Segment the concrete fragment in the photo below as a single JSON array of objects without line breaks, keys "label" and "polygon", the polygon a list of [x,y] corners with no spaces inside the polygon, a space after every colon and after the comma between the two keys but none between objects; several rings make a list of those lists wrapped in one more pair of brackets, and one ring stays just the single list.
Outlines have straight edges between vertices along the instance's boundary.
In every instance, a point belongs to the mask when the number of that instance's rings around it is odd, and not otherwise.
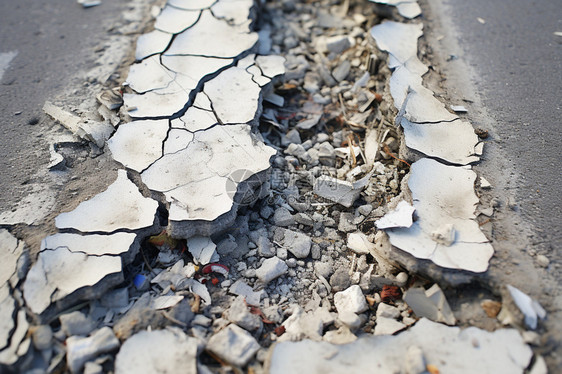
[{"label": "concrete fragment", "polygon": [[262,328],[263,324],[260,317],[256,314],[252,314],[249,310],[243,296],[238,296],[230,306],[230,307],[225,313],[225,317],[230,321],[241,327],[246,330],[252,332],[260,330]]},{"label": "concrete fragment", "polygon": [[86,362],[95,358],[101,354],[111,352],[119,347],[119,341],[115,336],[111,328],[107,327],[104,327],[94,332],[90,337],[71,337],[66,340],[67,354],[67,363],[72,373],[80,372]]},{"label": "concrete fragment", "polygon": [[288,269],[288,267],[286,263],[277,257],[272,257],[263,261],[262,265],[256,270],[256,275],[260,281],[266,284],[272,280],[286,273]]},{"label": "concrete fragment", "polygon": [[23,308],[18,310],[15,319],[15,329],[12,333],[9,341],[7,347],[0,351],[0,364],[9,365],[13,365],[23,356],[28,352],[31,343],[31,339],[26,337],[28,333],[29,325],[26,318],[26,313]]},{"label": "concrete fragment", "polygon": [[438,363],[440,372],[459,374],[469,372],[524,373],[532,357],[532,351],[523,341],[518,332],[513,329],[501,329],[494,332],[489,332],[473,327],[462,330],[457,327],[451,327],[432,322],[426,319],[422,319],[410,329],[393,336],[365,336],[349,344],[335,345],[324,342],[303,341],[299,342],[285,342],[273,345],[264,367],[272,374],[329,372],[335,374],[371,372],[375,368],[382,373],[405,372],[410,363],[405,357],[410,346],[414,345],[420,348],[427,363]]},{"label": "concrete fragment", "polygon": [[382,317],[377,317],[374,331],[374,335],[391,335],[407,327],[405,324],[396,320],[392,318]]},{"label": "concrete fragment", "polygon": [[18,262],[22,256],[27,256],[24,242],[19,240],[4,229],[0,229],[0,287],[6,286],[9,281],[14,288],[22,277],[23,278],[25,274],[20,274],[24,269],[19,270]]},{"label": "concrete fragment", "polygon": [[211,239],[211,238],[199,236],[195,236],[187,240],[187,244],[189,252],[191,253],[196,264],[201,264],[205,265],[211,262],[218,262],[220,258],[216,250],[216,246]]},{"label": "concrete fragment", "polygon": [[352,250],[356,253],[361,255],[362,254],[368,254],[373,250],[374,244],[369,241],[366,235],[360,232],[356,232],[348,234],[347,243],[347,248]]},{"label": "concrete fragment", "polygon": [[193,374],[197,374],[196,361],[198,344],[197,339],[187,336],[182,330],[175,328],[168,328],[163,330],[149,331],[142,331],[134,335],[124,342],[116,357],[115,364],[115,374],[142,373],[150,373],[161,374],[175,372],[181,368],[182,373]]},{"label": "concrete fragment", "polygon": [[546,312],[540,304],[518,289],[510,285],[506,285],[507,289],[515,304],[524,315],[524,321],[526,326],[534,330],[537,326],[538,319],[544,319],[546,316]]},{"label": "concrete fragment", "polygon": [[286,207],[280,207],[276,209],[273,217],[273,221],[276,226],[286,227],[295,224],[295,220],[293,216]]},{"label": "concrete fragment", "polygon": [[443,224],[435,229],[431,234],[431,238],[437,243],[446,246],[450,246],[455,242],[456,232],[453,224]]},{"label": "concrete fragment", "polygon": [[398,319],[400,316],[400,310],[396,307],[384,303],[380,303],[377,308],[376,315],[377,318],[381,317],[394,319]]},{"label": "concrete fragment", "polygon": [[[458,167],[446,166],[433,160],[421,159],[412,165],[410,177],[408,181],[418,218],[410,228],[394,228],[386,230],[392,244],[418,258],[429,259],[438,265],[447,268],[462,269],[474,272],[482,272],[487,269],[489,260],[493,254],[493,249],[484,234],[480,230],[474,212],[475,206],[479,201],[474,192],[474,182],[476,175],[473,171]],[[455,242],[448,246],[437,243],[432,239],[432,233],[444,224],[453,224],[456,232]]]},{"label": "concrete fragment", "polygon": [[79,204],[77,208],[70,212],[61,214],[55,218],[55,223],[58,229],[70,228],[83,232],[111,232],[122,229],[136,230],[152,226],[155,220],[155,215],[158,205],[156,201],[142,196],[138,189],[128,178],[124,170],[119,170],[117,180],[103,192],[86,201]]},{"label": "concrete fragment", "polygon": [[110,235],[101,235],[97,234],[87,235],[82,235],[67,233],[60,233],[49,236],[43,239],[41,243],[41,251],[48,249],[52,250],[63,247],[72,252],[82,252],[91,255],[99,256],[106,255],[120,255],[125,253],[130,250],[137,235],[133,233],[120,232]]},{"label": "concrete fragment", "polygon": [[180,9],[167,5],[156,18],[154,28],[161,31],[172,34],[178,34],[196,23],[200,15],[200,11],[196,10],[188,10]]},{"label": "concrete fragment", "polygon": [[229,364],[240,367],[245,366],[256,353],[260,347],[259,343],[254,339],[250,333],[233,324],[231,324],[211,337],[208,342],[206,348],[208,350]]},{"label": "concrete fragment", "polygon": [[59,317],[60,322],[62,331],[68,336],[81,335],[85,336],[89,334],[96,328],[96,324],[91,317],[86,315],[79,311],[75,311],[73,312],[64,314]]},{"label": "concrete fragment", "polygon": [[145,59],[145,58],[158,53],[162,53],[167,47],[169,45],[173,35],[159,30],[155,30],[153,31],[139,36],[137,40],[137,45],[135,53],[135,59],[138,61]]},{"label": "concrete fragment", "polygon": [[350,208],[360,195],[362,188],[354,188],[354,185],[350,182],[341,180],[328,176],[320,176],[315,181],[313,188],[314,193],[321,197]]},{"label": "concrete fragment", "polygon": [[82,252],[72,252],[63,246],[53,250],[47,250],[40,252],[37,262],[30,270],[23,286],[24,297],[28,306],[35,314],[42,314],[53,302],[58,301],[61,307],[65,298],[67,303],[74,301],[98,297],[107,290],[123,281],[121,258],[112,256],[90,256]]},{"label": "concrete fragment", "polygon": [[284,229],[283,232],[284,238],[283,242],[283,246],[297,258],[306,258],[310,254],[310,250],[312,245],[312,240],[308,235],[295,231]]},{"label": "concrete fragment", "polygon": [[418,317],[425,317],[437,322],[442,322],[451,325],[455,325],[456,321],[443,292],[437,284],[435,284],[427,290],[420,288],[411,288],[405,292],[403,299]]},{"label": "concrete fragment", "polygon": [[250,305],[256,306],[260,305],[261,292],[255,292],[252,287],[248,285],[240,279],[233,284],[229,287],[229,292],[235,295],[239,295],[244,297],[246,302]]},{"label": "concrete fragment", "polygon": [[241,25],[229,25],[226,21],[215,18],[209,10],[204,10],[201,14],[200,18],[195,25],[178,35],[165,53],[165,55],[192,55],[223,58],[233,58],[250,49],[255,45],[258,40],[258,33],[250,33],[248,27],[249,21]]},{"label": "concrete fragment", "polygon": [[305,339],[310,339],[318,341],[321,339],[324,323],[320,313],[312,312],[305,312],[299,305],[293,305],[291,312],[291,316],[284,321],[282,325],[285,329],[285,333],[277,340],[281,341],[285,341],[289,340],[294,341]]},{"label": "concrete fragment", "polygon": [[404,64],[409,59],[417,56],[417,39],[422,35],[423,23],[412,23],[408,24],[390,21],[386,21],[371,28],[371,34],[375,40],[379,49],[389,52],[400,64]]},{"label": "concrete fragment", "polygon": [[8,346],[10,342],[10,338],[13,331],[16,326],[14,318],[16,310],[16,303],[10,292],[9,288],[6,284],[0,287],[0,350],[2,350]]},{"label": "concrete fragment", "polygon": [[368,306],[362,291],[358,285],[353,285],[343,291],[337,292],[334,296],[334,304],[339,313],[347,311],[359,314],[364,312],[368,310]]},{"label": "concrete fragment", "polygon": [[409,202],[402,200],[396,207],[396,209],[388,213],[383,217],[375,222],[378,229],[384,229],[396,227],[402,227],[407,228],[411,226],[413,222],[413,213],[415,212],[415,208],[408,203]]}]

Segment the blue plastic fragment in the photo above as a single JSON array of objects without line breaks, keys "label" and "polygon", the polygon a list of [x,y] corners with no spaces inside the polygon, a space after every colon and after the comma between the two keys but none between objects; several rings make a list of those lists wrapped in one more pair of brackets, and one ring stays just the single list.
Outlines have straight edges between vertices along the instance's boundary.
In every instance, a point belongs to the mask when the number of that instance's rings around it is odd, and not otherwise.
[{"label": "blue plastic fragment", "polygon": [[146,281],[147,277],[141,274],[138,274],[134,277],[133,282],[134,286],[138,289],[140,290],[143,286]]}]

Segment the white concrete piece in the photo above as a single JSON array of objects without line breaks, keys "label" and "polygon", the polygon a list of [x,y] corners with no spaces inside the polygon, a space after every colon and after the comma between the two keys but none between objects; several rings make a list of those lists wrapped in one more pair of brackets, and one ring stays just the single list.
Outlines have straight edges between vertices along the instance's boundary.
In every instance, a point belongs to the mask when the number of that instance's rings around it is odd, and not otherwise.
[{"label": "white concrete piece", "polygon": [[406,201],[403,200],[398,203],[396,207],[393,211],[389,212],[384,216],[375,222],[376,227],[379,229],[398,228],[396,227],[409,228],[413,223],[413,213],[415,212],[415,208]]}]

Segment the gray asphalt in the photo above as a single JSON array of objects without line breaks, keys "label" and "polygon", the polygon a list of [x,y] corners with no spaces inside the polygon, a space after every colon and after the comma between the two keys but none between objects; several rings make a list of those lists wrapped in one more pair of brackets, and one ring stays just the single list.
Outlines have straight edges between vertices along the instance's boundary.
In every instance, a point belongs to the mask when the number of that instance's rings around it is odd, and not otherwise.
[{"label": "gray asphalt", "polygon": [[1,80],[0,91],[0,211],[9,209],[27,193],[26,186],[37,170],[45,167],[49,160],[48,145],[42,139],[41,129],[44,118],[41,108],[46,100],[52,100],[54,96],[62,94],[77,73],[92,67],[101,36],[108,34],[108,28],[117,17],[121,17],[122,11],[127,2],[123,0],[104,1],[101,6],[85,9],[73,0],[51,0],[47,1],[25,0],[0,0],[0,54],[17,50],[17,55],[8,66]]},{"label": "gray asphalt", "polygon": [[499,154],[512,164],[517,177],[516,184],[511,186],[516,198],[515,204],[523,217],[537,232],[533,243],[553,250],[562,248],[562,172],[561,161],[562,133],[560,128],[562,115],[562,37],[553,33],[562,31],[562,0],[511,0],[507,1],[471,0],[444,0],[446,7],[445,15],[454,24],[465,61],[473,68],[473,82],[489,115],[495,123],[495,137],[500,148]]}]

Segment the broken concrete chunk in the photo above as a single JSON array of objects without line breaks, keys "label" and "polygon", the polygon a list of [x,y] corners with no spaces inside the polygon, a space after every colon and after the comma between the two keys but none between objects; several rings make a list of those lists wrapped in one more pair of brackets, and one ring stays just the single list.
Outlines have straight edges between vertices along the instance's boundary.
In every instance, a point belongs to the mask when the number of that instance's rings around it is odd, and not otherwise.
[{"label": "broken concrete chunk", "polygon": [[305,258],[309,255],[312,244],[311,238],[308,235],[298,232],[287,229],[283,229],[284,238],[283,242],[283,246],[297,258]]},{"label": "broken concrete chunk", "polygon": [[162,53],[167,47],[170,43],[173,35],[159,30],[154,30],[154,31],[144,34],[138,37],[137,44],[135,55],[135,59],[138,61],[145,59],[145,58],[158,53]]},{"label": "broken concrete chunk", "polygon": [[351,207],[355,201],[361,195],[362,188],[355,188],[351,182],[343,181],[333,177],[323,175],[316,179],[313,188],[314,193],[321,197],[325,198],[336,203],[338,203],[346,207]]},{"label": "broken concrete chunk", "polygon": [[293,305],[290,317],[285,320],[282,325],[285,329],[285,333],[277,340],[280,341],[310,339],[318,341],[321,340],[324,324],[321,313],[313,312],[305,312],[299,305]]},{"label": "broken concrete chunk", "polygon": [[[524,315],[524,321],[526,326],[533,330],[536,329],[537,325],[538,319],[544,319],[546,316],[546,312],[540,304],[518,289],[510,285],[506,285],[507,289],[509,293],[515,304]],[[501,320],[505,319],[504,318],[505,313],[502,308],[502,311],[498,317]]]},{"label": "broken concrete chunk", "polygon": [[242,68],[236,67],[232,67],[222,72],[216,77],[205,84],[203,90],[213,104],[213,108],[221,124],[235,124],[248,123],[254,120],[258,107],[261,88],[252,79],[252,75]]},{"label": "broken concrete chunk", "polygon": [[[154,118],[171,117],[180,113],[184,108],[189,99],[190,90],[180,90],[182,91],[163,93],[156,91],[152,91],[141,94],[124,94],[124,103],[130,117],[134,119],[143,119]],[[174,81],[171,85],[179,87]]]},{"label": "broken concrete chunk", "polygon": [[474,132],[472,125],[465,121],[457,120],[450,122],[426,123],[423,124],[413,123],[404,118],[402,118],[401,125],[404,131],[405,142],[407,146],[428,156],[435,157],[453,164],[466,165],[479,160],[479,153],[476,147],[479,142],[478,136]]},{"label": "broken concrete chunk", "polygon": [[250,313],[250,312],[246,303],[243,296],[238,296],[231,305],[229,309],[225,312],[225,316],[228,320],[237,325],[248,331],[252,332],[262,329],[263,324],[259,315]]},{"label": "broken concrete chunk", "polygon": [[257,56],[255,59],[255,64],[259,67],[265,77],[272,79],[281,75],[285,74],[285,66],[284,66],[286,59],[281,56],[270,55],[272,56]]},{"label": "broken concrete chunk", "polygon": [[[202,132],[197,132],[188,147],[172,154],[166,154],[141,174],[142,180],[151,190],[164,192],[168,201],[172,204],[170,208],[170,221],[201,220],[212,221],[234,208],[234,198],[237,192],[238,185],[256,174],[269,168],[269,159],[276,151],[267,147],[252,134],[249,125],[233,125],[231,126],[217,126]],[[232,172],[238,170],[244,171],[239,176]],[[184,230],[178,227],[178,231]],[[187,163],[190,167],[186,168]]]},{"label": "broken concrete chunk", "polygon": [[211,8],[212,12],[215,17],[220,19],[224,19],[231,24],[238,25],[246,23],[251,17],[250,13],[251,9],[255,4],[254,0],[244,0],[226,1],[217,1]]},{"label": "broken concrete chunk", "polygon": [[200,10],[188,10],[180,9],[167,5],[157,17],[154,26],[155,29],[172,34],[177,34],[194,25],[200,17]]},{"label": "broken concrete chunk", "polygon": [[134,335],[125,341],[116,357],[115,366],[115,374],[127,374],[148,373],[161,374],[174,372],[181,368],[182,373],[191,374],[197,374],[196,362],[198,344],[197,339],[187,336],[182,330],[175,328],[168,328],[163,330],[149,331],[142,331]]},{"label": "broken concrete chunk", "polygon": [[77,300],[89,299],[98,297],[105,291],[115,286],[123,281],[121,258],[117,256],[104,256],[88,255],[82,252],[72,252],[65,247],[59,247],[54,250],[45,250],[41,252],[35,265],[30,269],[23,287],[24,298],[31,311],[37,314],[42,314],[53,302],[61,301],[66,298],[69,304],[72,300],[70,296]]},{"label": "broken concrete chunk", "polygon": [[404,294],[403,299],[418,317],[425,317],[437,322],[442,322],[451,325],[455,325],[456,321],[443,292],[437,284],[435,284],[427,290],[420,288],[411,288]]},{"label": "broken concrete chunk", "polygon": [[254,292],[253,288],[251,287],[240,279],[230,286],[229,292],[232,294],[242,296],[246,299],[245,300],[249,305],[258,306],[260,305],[260,299],[263,292]]},{"label": "broken concrete chunk", "polygon": [[167,88],[176,78],[176,73],[169,70],[160,63],[160,55],[156,55],[145,59],[139,63],[133,64],[130,66],[125,85],[127,85],[138,93],[142,93]]},{"label": "broken concrete chunk", "polygon": [[266,284],[272,280],[284,274],[288,271],[288,265],[282,260],[277,257],[270,257],[272,258],[265,259],[260,267],[256,271],[256,275],[260,281]]},{"label": "broken concrete chunk", "polygon": [[327,372],[338,374],[372,372],[376,366],[378,372],[385,373],[405,372],[409,361],[404,359],[410,346],[414,345],[420,348],[427,363],[438,363],[439,372],[458,374],[469,372],[524,373],[532,357],[532,351],[523,341],[518,332],[513,329],[505,329],[489,332],[473,327],[462,330],[457,327],[451,327],[432,322],[426,319],[422,319],[410,329],[393,336],[378,336],[362,337],[349,344],[335,345],[324,342],[303,341],[299,342],[285,342],[274,345],[264,365],[271,374]]},{"label": "broken concrete chunk", "polygon": [[220,258],[216,250],[216,246],[210,238],[206,237],[198,236],[187,239],[187,244],[189,252],[191,253],[196,264],[200,264],[204,265],[213,262],[218,262]]},{"label": "broken concrete chunk", "polygon": [[349,233],[347,240],[347,248],[353,251],[358,254],[368,254],[373,250],[374,244],[370,242],[366,235],[360,232]]},{"label": "broken concrete chunk", "polygon": [[451,121],[459,118],[447,110],[444,104],[435,97],[432,91],[423,87],[415,87],[407,96],[405,103],[405,112],[403,116],[406,119],[411,122],[418,123],[435,123]]},{"label": "broken concrete chunk", "polygon": [[0,364],[9,365],[15,364],[22,356],[26,355],[30,347],[31,339],[26,337],[28,334],[29,324],[26,318],[26,311],[22,308],[18,310],[16,317],[15,329],[12,333],[9,341],[4,342],[9,345],[0,351]]},{"label": "broken concrete chunk", "polygon": [[392,318],[384,317],[377,317],[374,331],[374,335],[391,335],[407,327],[405,324],[396,320]]},{"label": "broken concrete chunk", "polygon": [[120,169],[116,181],[103,192],[86,201],[79,204],[77,208],[70,212],[61,214],[54,219],[58,229],[70,228],[83,232],[111,232],[122,229],[136,230],[152,226],[155,220],[155,215],[158,205],[157,201],[142,196],[138,189],[127,177],[126,171]]},{"label": "broken concrete chunk", "polygon": [[385,21],[380,24],[375,26],[371,30],[371,35],[375,40],[379,49],[386,51],[391,54],[394,58],[398,60],[400,64],[404,64],[409,59],[417,56],[417,40],[422,35],[423,23],[412,23],[408,24],[389,21]]},{"label": "broken concrete chunk", "polygon": [[357,314],[365,312],[368,308],[368,306],[362,291],[358,285],[353,285],[344,291],[338,292],[334,295],[334,304],[339,313],[347,311],[352,312]]},{"label": "broken concrete chunk", "polygon": [[453,224],[443,224],[435,229],[431,234],[431,238],[437,243],[446,246],[451,246],[455,242],[456,232]]},{"label": "broken concrete chunk", "polygon": [[[392,244],[418,258],[429,259],[438,265],[447,268],[462,269],[474,272],[483,272],[487,270],[489,260],[493,254],[493,249],[485,236],[480,230],[474,212],[478,199],[474,192],[474,182],[477,175],[471,170],[463,168],[444,165],[436,161],[427,159],[421,159],[412,165],[410,177],[408,181],[418,218],[410,228],[394,228],[386,230]],[[432,233],[444,224],[453,224],[456,232],[455,242],[448,246],[437,243],[432,239]]]},{"label": "broken concrete chunk", "polygon": [[258,42],[258,34],[249,32],[248,25],[249,21],[242,25],[229,25],[226,21],[215,18],[209,9],[202,12],[200,18],[194,26],[176,36],[170,47],[165,53],[165,55],[192,55],[223,58],[233,58],[250,49]]},{"label": "broken concrete chunk", "polygon": [[67,335],[65,336],[81,335],[86,336],[92,332],[96,328],[96,324],[91,317],[86,315],[79,311],[74,311],[74,312],[63,314],[59,317],[60,322],[62,331]]},{"label": "broken concrete chunk", "polygon": [[229,364],[240,367],[245,366],[256,353],[259,350],[260,346],[250,333],[233,324],[231,324],[211,337],[207,344],[206,349],[220,358]]},{"label": "broken concrete chunk", "polygon": [[411,19],[418,17],[422,13],[421,8],[417,2],[401,2],[396,5],[397,11],[398,9],[399,14],[406,18]]},{"label": "broken concrete chunk", "polygon": [[95,332],[89,337],[71,337],[66,340],[67,354],[67,363],[72,373],[76,373],[81,371],[85,363],[95,358],[101,354],[111,352],[119,347],[119,341],[115,336],[112,329],[109,327],[103,327]]},{"label": "broken concrete chunk", "polygon": [[380,229],[397,228],[395,227],[409,228],[413,223],[413,213],[415,212],[415,208],[406,201],[402,200],[398,204],[394,210],[388,213],[380,219],[375,222],[377,228]]}]

